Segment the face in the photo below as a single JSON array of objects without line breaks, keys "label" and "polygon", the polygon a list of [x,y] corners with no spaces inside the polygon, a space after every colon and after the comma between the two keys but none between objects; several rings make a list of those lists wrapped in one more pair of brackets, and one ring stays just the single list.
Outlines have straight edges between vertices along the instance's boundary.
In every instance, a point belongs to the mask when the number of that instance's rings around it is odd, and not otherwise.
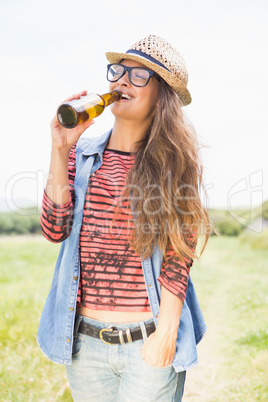
[{"label": "face", "polygon": [[[111,82],[109,86],[110,90],[119,90],[128,97],[126,98],[123,97],[120,101],[113,103],[110,107],[110,109],[116,118],[120,118],[143,123],[146,122],[150,123],[158,101],[158,95],[159,83],[154,76],[151,77],[148,83],[145,87],[137,87],[131,84],[128,78],[128,71],[116,82]],[[130,67],[141,67],[145,68],[147,67],[138,62],[130,60],[123,60],[120,64]]]}]

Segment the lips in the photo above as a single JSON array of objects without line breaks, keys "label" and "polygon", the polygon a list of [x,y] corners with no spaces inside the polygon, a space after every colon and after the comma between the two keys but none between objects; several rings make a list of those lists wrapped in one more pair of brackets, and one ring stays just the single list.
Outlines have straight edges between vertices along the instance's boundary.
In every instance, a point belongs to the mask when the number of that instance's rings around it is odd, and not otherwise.
[{"label": "lips", "polygon": [[117,90],[120,91],[122,95],[120,102],[121,101],[129,101],[133,99],[135,97],[133,96],[129,93],[124,92],[120,89]]}]

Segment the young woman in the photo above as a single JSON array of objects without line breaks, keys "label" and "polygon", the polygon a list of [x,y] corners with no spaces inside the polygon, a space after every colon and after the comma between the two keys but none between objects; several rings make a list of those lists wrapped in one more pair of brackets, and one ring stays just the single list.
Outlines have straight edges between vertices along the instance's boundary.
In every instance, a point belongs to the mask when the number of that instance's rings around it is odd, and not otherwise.
[{"label": "young woman", "polygon": [[[180,401],[182,397],[186,370],[197,363],[196,345],[202,337],[206,328],[189,274],[190,268],[196,255],[195,247],[201,226],[209,227],[209,218],[199,198],[199,189],[202,184],[202,170],[197,151],[198,145],[194,131],[186,121],[181,108],[192,101],[187,86],[187,72],[184,61],[178,51],[162,38],[151,35],[136,43],[125,53],[106,53],[108,61],[107,76],[111,90],[120,90],[124,96],[112,105],[111,110],[115,117],[113,128],[102,136],[88,139],[79,137],[93,122],[86,122],[72,129],[64,129],[54,117],[51,124],[52,146],[50,174],[44,194],[41,221],[42,230],[46,238],[54,242],[63,242],[56,266],[51,289],[42,315],[37,338],[41,348],[52,361],[65,364],[73,398],[78,401]],[[79,98],[84,92],[69,99]]]}]

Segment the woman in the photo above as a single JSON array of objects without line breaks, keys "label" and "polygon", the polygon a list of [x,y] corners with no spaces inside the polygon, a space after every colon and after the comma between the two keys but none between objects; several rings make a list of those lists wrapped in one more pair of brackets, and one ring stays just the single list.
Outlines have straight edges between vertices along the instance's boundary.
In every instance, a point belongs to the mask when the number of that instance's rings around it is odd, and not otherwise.
[{"label": "woman", "polygon": [[[56,118],[51,122],[52,148],[50,173],[44,195],[41,222],[44,235],[51,241],[63,242],[56,266],[51,289],[42,316],[37,337],[39,345],[52,361],[65,364],[73,398],[78,401],[180,401],[182,397],[186,370],[197,363],[196,345],[202,337],[206,328],[189,274],[193,260],[196,256],[195,247],[201,226],[209,224],[208,215],[201,203],[198,191],[202,181],[202,169],[198,158],[196,137],[183,115],[181,107],[192,102],[187,86],[187,72],[184,61],[177,50],[161,38],[151,35],[135,44],[125,53],[106,53],[108,61],[107,76],[111,90],[122,91],[122,99],[110,106],[115,118],[113,129],[100,137],[88,139],[79,137],[93,122],[87,122],[75,128],[67,130],[60,126]],[[79,98],[84,92],[69,99]]]}]

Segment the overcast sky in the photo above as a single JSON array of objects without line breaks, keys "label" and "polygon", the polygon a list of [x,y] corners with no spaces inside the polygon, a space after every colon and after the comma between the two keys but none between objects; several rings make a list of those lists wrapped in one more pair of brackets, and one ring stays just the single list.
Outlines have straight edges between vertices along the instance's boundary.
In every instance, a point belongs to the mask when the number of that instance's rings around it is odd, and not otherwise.
[{"label": "overcast sky", "polygon": [[[1,169],[0,198],[7,197],[9,208],[14,209],[18,198],[26,198],[40,204],[49,164],[50,150],[50,122],[59,103],[70,95],[86,88],[88,92],[105,93],[109,87],[106,81],[106,51],[126,51],[133,43],[149,34],[154,34],[164,37],[178,49],[186,61],[189,74],[189,88],[193,99],[192,104],[183,109],[197,130],[200,141],[207,147],[201,152],[205,170],[205,182],[211,207],[233,208],[239,206],[259,205],[268,195],[267,183],[268,71],[267,41],[268,35],[268,2],[264,0],[220,0],[195,1],[191,0],[148,0],[125,1],[53,0],[40,1],[28,0],[1,0],[0,5],[1,65],[1,135],[4,140],[0,161]],[[95,125],[86,132],[87,136],[101,134],[112,126],[113,118],[108,110],[96,120]]]}]

